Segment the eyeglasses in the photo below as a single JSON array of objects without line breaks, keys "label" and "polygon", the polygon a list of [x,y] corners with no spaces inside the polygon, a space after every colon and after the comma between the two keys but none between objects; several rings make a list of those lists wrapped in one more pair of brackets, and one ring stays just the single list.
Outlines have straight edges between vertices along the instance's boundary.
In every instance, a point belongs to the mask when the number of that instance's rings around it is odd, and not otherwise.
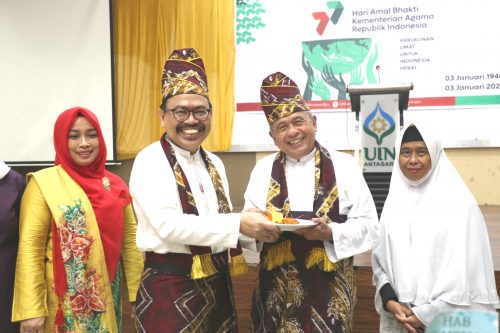
[{"label": "eyeglasses", "polygon": [[201,108],[190,109],[184,108],[180,108],[168,109],[166,108],[162,109],[166,112],[168,111],[172,112],[175,119],[180,122],[186,121],[190,116],[191,113],[195,119],[200,121],[204,121],[207,120],[211,111],[209,108],[205,108],[201,107]]}]

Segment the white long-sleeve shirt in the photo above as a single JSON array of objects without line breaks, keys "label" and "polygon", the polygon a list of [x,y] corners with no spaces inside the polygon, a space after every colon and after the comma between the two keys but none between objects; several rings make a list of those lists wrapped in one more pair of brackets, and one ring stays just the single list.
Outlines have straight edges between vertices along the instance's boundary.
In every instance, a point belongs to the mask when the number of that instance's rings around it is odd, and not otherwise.
[{"label": "white long-sleeve shirt", "polygon": [[[172,144],[177,159],[186,176],[196,203],[199,215],[184,214],[182,208],[174,175],[172,170],[159,141],[144,148],[137,156],[133,165],[130,181],[130,189],[138,222],[137,233],[137,245],[140,250],[161,253],[173,252],[180,253],[191,253],[188,245],[211,246],[214,252],[219,252],[225,248],[236,247],[239,235],[240,221],[239,214],[219,214],[216,193],[207,169],[199,151],[193,155],[188,151],[182,149]],[[227,179],[224,167],[221,160],[213,154],[206,152],[218,171],[230,204]]]},{"label": "white long-sleeve shirt", "polygon": [[[333,236],[332,242],[325,240],[324,245],[329,259],[334,262],[371,250],[378,236],[378,219],[375,206],[372,197],[360,170],[352,157],[344,153],[334,151],[330,151],[331,158],[334,166],[339,198],[339,213],[348,217],[345,223],[329,223]],[[286,157],[285,170],[291,211],[313,211],[315,179],[314,175],[315,169],[315,150],[299,161]],[[265,209],[272,167],[276,154],[271,154],[259,160],[253,170],[245,195],[245,209],[257,206],[261,210]]]}]

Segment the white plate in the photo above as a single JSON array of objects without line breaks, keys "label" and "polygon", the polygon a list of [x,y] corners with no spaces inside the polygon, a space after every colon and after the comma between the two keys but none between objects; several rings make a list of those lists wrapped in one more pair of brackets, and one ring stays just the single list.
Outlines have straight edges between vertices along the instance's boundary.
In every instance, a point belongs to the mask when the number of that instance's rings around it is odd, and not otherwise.
[{"label": "white plate", "polygon": [[299,223],[300,224],[278,224],[277,222],[278,227],[283,231],[292,231],[298,229],[313,226],[317,224],[311,221],[312,220],[296,219]]}]

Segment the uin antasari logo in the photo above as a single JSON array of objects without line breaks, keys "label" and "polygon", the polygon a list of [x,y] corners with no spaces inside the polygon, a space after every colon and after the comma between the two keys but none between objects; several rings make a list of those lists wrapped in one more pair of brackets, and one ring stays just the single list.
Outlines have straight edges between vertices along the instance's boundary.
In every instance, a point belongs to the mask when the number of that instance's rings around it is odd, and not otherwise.
[{"label": "uin antasari logo", "polygon": [[395,122],[393,118],[387,113],[382,109],[378,102],[375,108],[367,117],[364,122],[363,126],[363,130],[370,136],[376,139],[377,144],[381,146],[383,139],[393,133],[395,129]]},{"label": "uin antasari logo", "polygon": [[316,29],[319,35],[323,34],[329,21],[336,25],[339,20],[344,8],[340,1],[327,1],[327,5],[330,10],[333,9],[333,14],[329,17],[326,12],[322,11],[323,12],[313,12],[312,15],[315,19],[319,21],[318,25]]}]

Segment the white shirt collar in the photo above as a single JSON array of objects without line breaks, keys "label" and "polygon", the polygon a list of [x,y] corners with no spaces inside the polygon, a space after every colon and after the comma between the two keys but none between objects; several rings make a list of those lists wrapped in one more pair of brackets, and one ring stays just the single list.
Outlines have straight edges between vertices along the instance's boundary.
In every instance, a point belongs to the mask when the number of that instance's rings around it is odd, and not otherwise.
[{"label": "white shirt collar", "polygon": [[185,149],[180,147],[177,145],[165,134],[165,137],[169,142],[172,146],[177,157],[178,156],[179,156],[185,159],[196,158],[200,156],[200,149],[198,148],[196,152],[193,154],[189,151]]},{"label": "white shirt collar", "polygon": [[315,147],[312,151],[299,160],[297,160],[288,156],[286,156],[286,162],[297,164],[301,163],[304,164],[314,158],[316,150],[316,148]]}]

